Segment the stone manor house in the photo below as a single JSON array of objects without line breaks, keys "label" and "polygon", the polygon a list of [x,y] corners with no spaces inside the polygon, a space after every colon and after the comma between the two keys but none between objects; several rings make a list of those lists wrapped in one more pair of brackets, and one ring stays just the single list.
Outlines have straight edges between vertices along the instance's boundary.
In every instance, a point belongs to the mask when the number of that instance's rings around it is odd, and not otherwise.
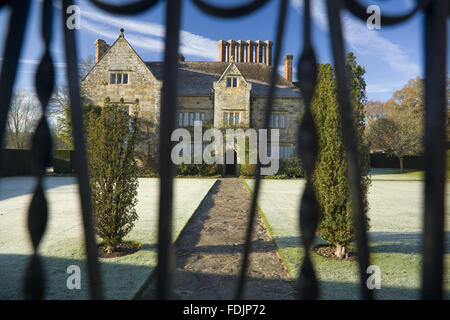
[{"label": "stone manor house", "polygon": [[[186,61],[180,53],[179,57],[177,126],[181,127],[192,128],[195,120],[201,120],[205,127],[225,128],[223,127],[262,128],[263,115],[269,84],[272,65],[272,41],[227,41],[220,40],[218,44],[218,61]],[[144,62],[126,39],[122,28],[119,36],[113,44],[109,45],[102,39],[95,40],[96,54],[95,64],[82,81],[83,92],[90,102],[101,106],[107,96],[113,104],[121,102],[132,114],[138,101],[140,111],[149,111],[153,115],[155,123],[159,123],[160,105],[162,82],[163,62]],[[300,92],[292,83],[292,71],[293,55],[285,55],[284,60],[284,77],[277,75],[275,97],[271,119],[271,127],[280,129],[280,146],[279,153],[281,158],[293,156],[301,104]]]}]

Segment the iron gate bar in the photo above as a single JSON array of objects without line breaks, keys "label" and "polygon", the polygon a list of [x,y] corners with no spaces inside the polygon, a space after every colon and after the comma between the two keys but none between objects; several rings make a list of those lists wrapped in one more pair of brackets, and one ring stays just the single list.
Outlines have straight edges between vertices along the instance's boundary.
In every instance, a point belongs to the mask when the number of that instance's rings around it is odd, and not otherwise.
[{"label": "iron gate bar", "polygon": [[[250,209],[248,214],[249,220],[247,227],[244,254],[242,260],[240,276],[239,276],[235,298],[239,300],[243,298],[245,281],[247,270],[249,257],[251,249],[251,240],[254,226],[254,222],[257,208],[257,202],[260,188],[261,178],[260,169],[261,171],[261,164],[259,156],[257,158],[255,183],[252,198]],[[276,66],[279,62],[281,58],[281,50],[283,43],[284,33],[286,21],[286,16],[288,1],[286,0],[280,0],[279,15],[277,25],[276,44],[275,48],[274,65],[271,70],[270,81],[266,103],[263,124],[263,129],[269,128],[271,112],[274,98],[276,77],[278,73]]]},{"label": "iron gate bar", "polygon": [[345,51],[340,17],[341,5],[341,1],[327,0],[327,7],[330,35],[332,47],[334,66],[336,71],[337,91],[342,127],[342,134],[347,161],[347,170],[348,180],[351,197],[351,205],[353,216],[354,225],[360,276],[360,291],[362,299],[373,299],[374,296],[373,291],[368,288],[367,283],[368,274],[366,273],[367,269],[370,264],[367,231],[367,224],[364,211],[360,186],[360,182],[362,177],[359,167],[358,139],[354,125],[354,118],[347,78],[346,69]]},{"label": "iron gate bar", "polygon": [[24,285],[24,295],[25,299],[43,299],[45,292],[45,276],[38,251],[41,240],[45,232],[48,216],[48,208],[43,186],[43,181],[46,168],[50,165],[52,145],[50,130],[46,116],[46,112],[54,87],[54,70],[53,61],[50,52],[50,46],[52,35],[52,29],[53,7],[52,0],[44,0],[42,4],[41,28],[41,33],[45,47],[44,52],[35,74],[35,86],[38,98],[42,109],[42,113],[36,129],[32,138],[32,148],[31,152],[34,172],[37,178],[37,182],[28,212],[28,230],[30,235],[33,248],[33,254],[26,271]]},{"label": "iron gate bar", "polygon": [[166,6],[166,25],[163,76],[163,84],[162,88],[160,126],[160,156],[159,160],[160,182],[159,209],[158,248],[157,283],[157,295],[158,299],[166,299],[170,298],[171,283],[171,276],[173,265],[172,226],[174,164],[171,160],[171,134],[175,128],[177,103],[177,87],[179,36],[181,13],[181,0],[168,0]]},{"label": "iron gate bar", "polygon": [[446,97],[446,71],[447,27],[448,0],[436,0],[425,8],[425,23],[424,27],[425,37],[425,140],[425,192],[424,215],[424,242],[422,285],[422,299],[443,299],[443,272],[445,195],[446,146],[445,115],[447,102]]},{"label": "iron gate bar", "polygon": [[[450,7],[446,0],[422,0],[408,13],[397,16],[380,16],[383,25],[391,25],[406,21],[422,9],[425,13],[425,51],[426,55],[425,100],[425,173],[424,244],[422,279],[422,298],[427,299],[441,299],[443,294],[444,215],[445,189],[445,107],[447,17],[450,13]],[[176,88],[181,8],[181,0],[168,0],[166,10],[166,31],[164,69],[161,108],[160,161],[160,191],[158,245],[158,299],[169,298],[172,261],[172,240],[171,234],[174,166],[170,160],[170,134],[175,127],[175,114],[177,101]],[[366,269],[369,264],[369,255],[365,220],[362,210],[362,199],[359,184],[361,173],[358,168],[357,137],[353,123],[353,116],[345,70],[344,46],[340,18],[340,10],[346,8],[359,19],[367,20],[366,9],[356,0],[327,1],[327,6],[331,40],[338,87],[338,98],[343,126],[343,138],[346,150],[356,239],[359,258],[361,296],[366,300],[374,297],[366,285]],[[36,74],[36,88],[41,105],[44,112],[33,137],[33,153],[38,181],[29,210],[29,230],[34,250],[26,277],[26,287],[24,291],[26,298],[43,298],[44,282],[37,249],[45,230],[47,215],[47,209],[42,179],[51,156],[51,138],[45,113],[54,85],[53,65],[49,51],[51,36],[52,0],[43,0],[42,34],[46,49]],[[74,162],[80,193],[91,298],[102,299],[102,289],[93,222],[85,139],[83,134],[82,113],[75,38],[75,31],[65,27],[67,8],[73,4],[73,0],[62,0],[64,36],[70,100],[72,107],[73,135],[76,149]],[[31,0],[0,0],[0,9],[7,3],[11,8],[9,27],[4,49],[0,81],[0,142],[4,140],[5,129]],[[304,118],[299,130],[299,151],[310,177],[317,152],[317,136],[309,106],[316,79],[314,51],[310,42],[310,1],[306,0],[304,8],[304,49],[299,64],[299,84],[306,106]],[[317,204],[309,179],[302,198],[300,219],[305,248],[310,247],[317,223]],[[191,0],[202,11],[214,17],[233,18],[249,15],[264,5],[270,0],[254,0],[237,7],[215,7],[203,0]],[[256,177],[240,277],[236,297],[242,299],[244,288],[248,258],[251,248],[251,236],[261,179],[260,174],[261,165],[258,158]],[[119,14],[137,14],[154,6],[159,0],[144,0],[122,5],[110,5],[98,0],[88,0],[94,5],[107,12]],[[317,298],[318,289],[311,261],[305,258],[298,284],[309,283],[308,290],[299,290],[300,298]],[[277,43],[274,61],[280,61],[288,0],[281,0],[277,31]],[[268,128],[273,101],[277,71],[272,68],[267,104],[265,108],[263,128]]]},{"label": "iron gate bar", "polygon": [[[14,84],[16,78],[19,59],[23,43],[23,39],[25,31],[30,5],[30,0],[17,0],[12,2],[10,0],[2,3],[0,8],[7,4],[12,5],[7,36],[5,41],[5,45],[3,49],[3,57],[0,76],[0,144],[3,145],[4,137],[12,95]],[[2,168],[3,163],[0,160],[0,172],[2,172]],[[0,148],[0,157],[2,152],[2,148]]]},{"label": "iron gate bar", "polygon": [[0,0],[0,7],[1,9],[4,5],[9,4],[11,4],[9,3],[13,0]]},{"label": "iron gate bar", "polygon": [[139,0],[135,2],[122,5],[113,5],[107,4],[101,1],[95,0],[89,0],[92,4],[105,11],[110,13],[117,14],[126,14],[124,15],[142,13],[148,9],[154,6],[160,0]]},{"label": "iron gate bar", "polygon": [[317,129],[312,114],[311,105],[317,80],[317,61],[311,41],[311,25],[310,0],[304,0],[303,36],[304,41],[303,50],[298,63],[298,69],[299,87],[301,91],[305,106],[305,111],[302,121],[298,130],[298,155],[302,160],[306,173],[307,180],[299,208],[300,227],[305,253],[298,280],[297,289],[297,294],[300,299],[316,300],[319,296],[319,287],[312,263],[310,255],[311,248],[319,220],[319,209],[318,202],[316,198],[313,183],[313,174],[318,152],[318,136]]},{"label": "iron gate bar", "polygon": [[64,46],[65,48],[67,81],[69,89],[69,98],[71,107],[71,111],[73,138],[75,149],[73,163],[77,179],[80,197],[82,218],[84,230],[84,239],[87,258],[87,263],[90,295],[91,299],[103,299],[100,271],[93,219],[92,201],[89,178],[86,148],[86,143],[83,130],[83,118],[81,106],[81,101],[77,52],[76,48],[75,31],[65,27],[69,14],[67,10],[73,4],[73,0],[62,0],[62,10],[61,15],[64,32]]},{"label": "iron gate bar", "polygon": [[218,17],[227,18],[235,18],[248,15],[252,13],[267,4],[271,0],[254,0],[247,3],[243,5],[229,8],[227,7],[222,7],[214,6],[202,0],[192,0],[195,5],[202,11],[207,14]]}]

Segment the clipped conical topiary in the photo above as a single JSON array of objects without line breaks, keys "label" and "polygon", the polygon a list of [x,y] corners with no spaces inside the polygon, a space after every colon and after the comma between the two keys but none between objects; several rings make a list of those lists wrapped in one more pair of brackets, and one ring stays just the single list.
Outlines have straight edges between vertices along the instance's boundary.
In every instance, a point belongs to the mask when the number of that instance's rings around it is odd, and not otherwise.
[{"label": "clipped conical topiary", "polygon": [[[319,64],[318,73],[318,81],[314,98],[312,104],[312,111],[317,125],[319,137],[319,152],[314,173],[313,180],[320,206],[321,216],[317,234],[323,239],[336,247],[335,255],[341,258],[347,257],[347,248],[354,237],[354,233],[350,194],[347,176],[347,164],[344,145],[342,137],[342,125],[337,97],[336,82],[332,66],[328,64]],[[363,176],[359,185],[362,191],[364,211],[367,215],[368,207],[367,194],[370,180],[367,174],[370,167],[368,149],[363,140],[364,128],[364,120],[363,107],[366,98],[365,94],[364,69],[357,65],[353,54],[349,53],[347,57],[348,63],[347,69],[350,81],[351,96],[355,118],[355,124],[359,142],[359,148],[360,168]]]}]

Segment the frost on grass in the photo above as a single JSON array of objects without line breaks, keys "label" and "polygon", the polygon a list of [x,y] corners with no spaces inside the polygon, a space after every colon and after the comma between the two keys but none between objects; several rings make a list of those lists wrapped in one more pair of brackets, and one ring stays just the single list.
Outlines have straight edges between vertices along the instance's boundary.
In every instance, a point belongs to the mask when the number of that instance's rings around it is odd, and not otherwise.
[{"label": "frost on grass", "polygon": [[[377,298],[384,299],[419,299],[419,294],[421,271],[423,196],[423,181],[398,181],[395,176],[391,181],[373,181],[369,191],[369,215],[370,219],[369,244],[371,252],[371,263],[379,266],[381,270],[381,289],[376,291]],[[261,186],[259,201],[259,205],[272,233],[275,242],[280,249],[292,276],[297,277],[304,252],[300,243],[299,222],[299,203],[305,183],[303,180],[263,180]],[[338,261],[325,258],[314,253],[313,261],[317,275],[320,279],[321,299],[359,299],[358,290],[358,264],[353,261]],[[450,194],[447,190],[446,213],[446,248],[445,260],[446,266],[450,266]],[[450,281],[446,280],[444,283],[447,299],[450,299]],[[252,189],[254,180],[246,180],[247,185]],[[315,244],[321,244],[325,242],[316,236]],[[383,178],[390,178],[388,174]],[[447,273],[445,280],[449,277]]]},{"label": "frost on grass", "polygon": [[[52,177],[45,180],[46,194],[49,206],[49,219],[44,237],[39,251],[42,256],[47,282],[46,299],[85,299],[89,297],[85,260],[82,223],[80,212],[78,188],[74,177]],[[133,240],[142,244],[142,249],[131,255],[107,259],[100,259],[105,295],[107,299],[131,299],[144,282],[156,265],[156,245],[157,239],[159,179],[139,179],[137,211],[140,217],[135,227],[124,240]],[[0,178],[0,299],[20,299],[24,273],[32,250],[26,227],[26,220],[28,207],[34,185],[34,178]],[[176,179],[174,186],[175,192],[173,226],[173,237],[176,238],[214,183],[215,179]],[[81,289],[69,290],[66,285],[68,276],[67,268],[72,265],[79,265],[81,272]]]}]

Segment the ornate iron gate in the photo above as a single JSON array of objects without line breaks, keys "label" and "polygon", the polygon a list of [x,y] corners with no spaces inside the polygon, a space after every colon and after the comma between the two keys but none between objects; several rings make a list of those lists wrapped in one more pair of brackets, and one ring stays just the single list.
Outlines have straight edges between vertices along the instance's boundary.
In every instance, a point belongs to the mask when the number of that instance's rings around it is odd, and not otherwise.
[{"label": "ornate iron gate", "polygon": [[[448,0],[420,0],[409,13],[399,16],[381,16],[381,22],[384,26],[397,24],[407,20],[419,11],[424,11],[425,57],[425,173],[424,239],[422,281],[422,299],[441,299],[443,295],[444,212],[446,149],[445,123],[446,97],[447,17],[450,13]],[[179,37],[182,0],[166,0],[166,25],[163,86],[162,91],[160,127],[160,180],[158,258],[157,272],[158,298],[164,299],[169,297],[171,274],[172,237],[171,233],[174,166],[170,160],[170,134],[175,126]],[[346,9],[359,19],[366,20],[366,8],[355,0],[327,0],[328,18],[338,89],[338,95],[347,161],[359,265],[361,299],[373,299],[373,292],[366,287],[367,276],[366,270],[369,265],[369,251],[359,183],[361,175],[358,166],[357,141],[345,69],[345,54],[341,21],[341,11]],[[83,133],[81,104],[74,30],[65,27],[67,8],[74,4],[72,0],[61,0],[67,75],[72,113],[74,145],[76,149],[74,162],[81,200],[91,299],[103,298],[101,281],[93,223],[85,140]],[[32,152],[38,183],[31,202],[28,218],[28,227],[34,250],[26,274],[24,296],[29,299],[43,299],[44,289],[44,279],[38,251],[39,243],[46,229],[47,215],[47,205],[42,183],[46,167],[51,158],[51,136],[45,113],[43,113],[33,137]],[[316,81],[316,60],[311,38],[311,17],[310,0],[304,0],[303,33],[304,44],[298,66],[299,83],[306,109],[298,134],[299,155],[303,161],[309,177],[312,173],[318,150],[318,138],[310,107]],[[4,133],[26,25],[29,20],[30,0],[0,0],[0,8],[8,5],[11,9],[8,33],[5,41],[0,80],[0,141],[4,141]],[[309,256],[309,252],[318,222],[318,207],[311,184],[308,179],[301,203],[299,215],[302,236],[306,254],[302,265],[298,283],[299,299],[317,299],[319,295],[318,282]],[[36,91],[43,111],[45,111],[54,88],[54,69],[49,49],[52,32],[53,0],[43,0],[42,13],[42,39],[45,46],[45,51],[36,73]],[[214,6],[203,0],[191,0],[198,9],[211,16],[231,19],[248,15],[267,4],[271,0],[251,0],[240,6],[223,8]],[[249,255],[251,250],[251,233],[253,229],[260,186],[260,165],[258,161],[248,224],[245,250],[235,298],[239,299],[243,297]],[[107,12],[126,15],[138,14],[153,7],[159,0],[144,0],[124,5],[112,5],[96,0],[89,0],[94,5]],[[280,61],[289,0],[279,0],[279,9],[274,60],[274,65]],[[272,68],[270,83],[264,117],[264,128],[268,128],[273,101],[277,68]]]}]

